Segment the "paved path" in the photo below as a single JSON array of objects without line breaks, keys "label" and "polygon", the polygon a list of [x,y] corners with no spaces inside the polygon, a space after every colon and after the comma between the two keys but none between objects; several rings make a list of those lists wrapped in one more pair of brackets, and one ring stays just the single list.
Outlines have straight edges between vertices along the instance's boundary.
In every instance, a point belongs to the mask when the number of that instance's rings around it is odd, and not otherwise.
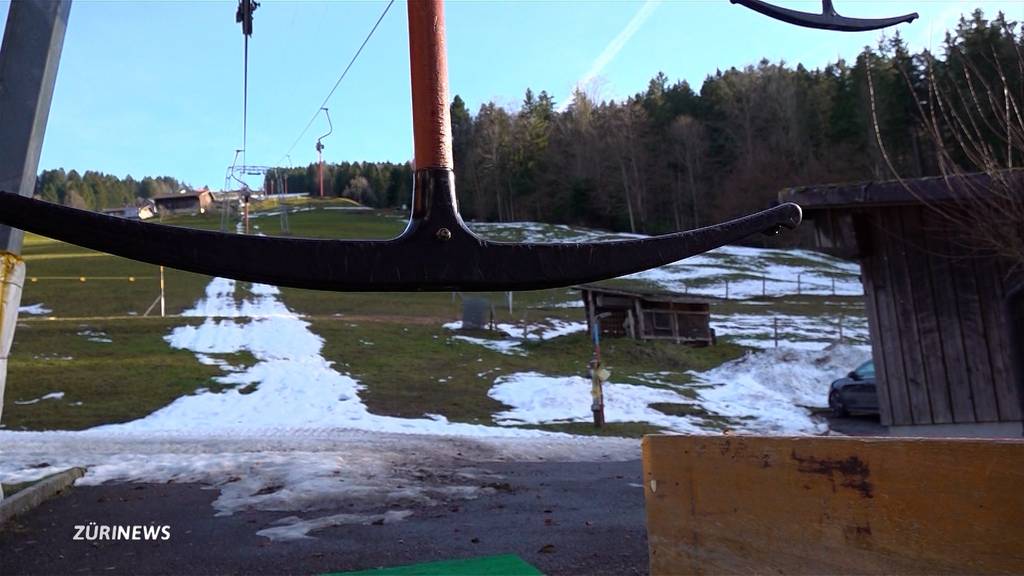
[{"label": "paved path", "polygon": [[[497,491],[474,500],[456,500],[436,506],[417,509],[404,521],[379,525],[353,525],[333,527],[313,532],[311,540],[273,541],[255,534],[291,512],[243,512],[216,518],[211,503],[219,493],[197,484],[124,484],[76,487],[67,495],[51,501],[0,531],[0,556],[5,576],[19,574],[309,574],[508,553],[517,554],[547,574],[647,574],[648,568],[640,462],[579,463],[481,463],[481,467],[505,477],[494,485]],[[91,523],[111,525],[157,524],[170,526],[170,541],[100,542],[72,541],[75,525]],[[342,509],[322,510],[324,515],[349,511],[342,503]]]}]

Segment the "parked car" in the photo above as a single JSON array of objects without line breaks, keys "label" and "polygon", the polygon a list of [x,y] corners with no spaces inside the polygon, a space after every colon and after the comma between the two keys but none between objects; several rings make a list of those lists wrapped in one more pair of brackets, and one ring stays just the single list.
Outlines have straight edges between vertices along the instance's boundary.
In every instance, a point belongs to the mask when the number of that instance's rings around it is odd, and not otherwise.
[{"label": "parked car", "polygon": [[865,414],[879,414],[879,409],[875,378],[875,370],[873,361],[867,361],[845,376],[831,383],[829,395],[829,406],[835,416],[845,416],[853,412]]}]

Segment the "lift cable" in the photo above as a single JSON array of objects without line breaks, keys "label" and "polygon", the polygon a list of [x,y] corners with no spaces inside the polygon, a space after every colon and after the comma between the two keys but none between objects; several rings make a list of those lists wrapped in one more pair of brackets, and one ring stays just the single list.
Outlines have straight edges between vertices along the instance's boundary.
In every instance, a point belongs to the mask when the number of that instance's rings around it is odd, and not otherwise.
[{"label": "lift cable", "polygon": [[239,0],[239,4],[236,12],[236,22],[241,24],[244,41],[243,74],[243,142],[242,149],[243,166],[245,163],[245,152],[247,145],[247,95],[248,73],[248,41],[253,32],[253,25],[252,20],[254,11],[259,7],[259,3],[254,0]]},{"label": "lift cable", "polygon": [[328,102],[335,92],[367,44],[394,3],[394,0],[390,0],[361,44],[346,67],[345,68],[332,88],[304,128],[285,154],[281,158],[278,163],[290,154],[313,124],[320,113],[322,109],[326,108]]}]

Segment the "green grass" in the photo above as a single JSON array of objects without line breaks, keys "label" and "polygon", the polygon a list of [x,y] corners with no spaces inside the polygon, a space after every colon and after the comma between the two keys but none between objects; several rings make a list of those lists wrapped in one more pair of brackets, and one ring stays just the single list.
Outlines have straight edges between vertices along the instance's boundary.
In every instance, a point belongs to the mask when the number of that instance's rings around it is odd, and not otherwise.
[{"label": "green grass", "polygon": [[[191,352],[172,349],[162,338],[174,327],[183,324],[180,318],[83,322],[63,320],[20,322],[8,365],[8,375],[2,422],[7,430],[81,429],[103,424],[129,421],[142,417],[199,388],[217,388],[211,379],[223,373],[218,368],[200,364]],[[113,343],[94,342],[78,333],[86,331],[103,332]],[[42,400],[33,404],[16,403],[38,398],[53,392],[65,392],[64,398],[57,400]]]},{"label": "green grass", "polygon": [[[26,280],[22,297],[22,305],[42,303],[57,317],[96,317],[142,315],[159,294],[159,267],[97,252],[27,233],[23,253],[26,263]],[[169,269],[165,270],[167,314],[176,314],[193,305],[209,281],[210,277]],[[159,314],[159,308],[154,308],[154,313]],[[85,277],[85,282],[80,281],[79,277]]]}]

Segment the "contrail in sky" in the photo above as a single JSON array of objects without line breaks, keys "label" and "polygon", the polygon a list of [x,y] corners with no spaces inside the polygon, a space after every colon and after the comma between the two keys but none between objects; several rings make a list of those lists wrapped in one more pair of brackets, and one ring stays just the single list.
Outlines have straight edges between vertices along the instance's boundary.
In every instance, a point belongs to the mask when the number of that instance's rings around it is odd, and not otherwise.
[{"label": "contrail in sky", "polygon": [[[608,64],[612,61],[631,38],[643,25],[663,0],[645,0],[645,2],[626,25],[593,62],[589,70],[576,84],[576,88],[583,88],[598,76]],[[571,93],[559,107],[563,111],[573,99]]]}]

